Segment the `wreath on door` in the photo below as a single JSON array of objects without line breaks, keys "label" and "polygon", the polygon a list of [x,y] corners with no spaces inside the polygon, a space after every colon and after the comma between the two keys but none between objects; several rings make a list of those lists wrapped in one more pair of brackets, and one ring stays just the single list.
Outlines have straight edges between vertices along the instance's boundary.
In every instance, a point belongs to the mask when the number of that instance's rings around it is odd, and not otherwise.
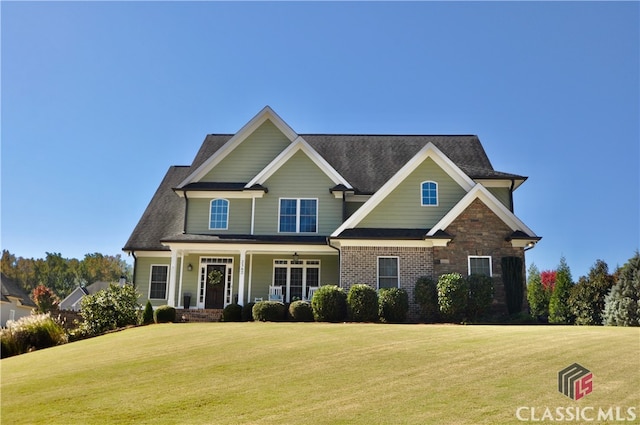
[{"label": "wreath on door", "polygon": [[210,284],[214,285],[218,285],[222,283],[223,279],[223,274],[220,270],[214,269],[208,273],[208,280]]}]

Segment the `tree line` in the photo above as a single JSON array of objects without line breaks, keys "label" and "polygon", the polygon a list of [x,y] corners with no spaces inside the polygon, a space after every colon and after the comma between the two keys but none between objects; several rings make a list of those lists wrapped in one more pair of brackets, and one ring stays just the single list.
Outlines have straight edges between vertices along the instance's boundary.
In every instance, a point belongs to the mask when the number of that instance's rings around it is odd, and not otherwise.
[{"label": "tree line", "polygon": [[3,250],[0,265],[3,274],[17,282],[27,293],[32,294],[34,289],[40,286],[48,287],[58,298],[63,299],[78,286],[86,286],[98,281],[113,282],[118,282],[121,276],[125,277],[129,283],[132,279],[132,267],[118,254],[114,256],[97,253],[86,254],[82,260],[65,258],[59,253],[52,253],[46,252],[46,257],[37,259],[31,258],[18,257],[7,250]]},{"label": "tree line", "polygon": [[636,252],[623,266],[610,273],[607,263],[598,259],[590,269],[587,276],[582,276],[574,283],[566,258],[562,257],[556,270],[539,271],[534,263],[528,268],[527,289],[527,298],[531,315],[543,322],[560,324],[629,326],[640,326],[640,253]]}]

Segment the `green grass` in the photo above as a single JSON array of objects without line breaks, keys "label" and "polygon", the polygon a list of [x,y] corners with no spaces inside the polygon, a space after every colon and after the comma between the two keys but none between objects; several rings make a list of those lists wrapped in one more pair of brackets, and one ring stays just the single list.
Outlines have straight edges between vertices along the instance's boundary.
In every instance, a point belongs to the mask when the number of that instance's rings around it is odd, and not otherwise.
[{"label": "green grass", "polygon": [[[472,326],[290,323],[161,324],[142,327],[1,360],[2,424],[98,424],[121,423],[186,424],[492,424],[518,423],[514,413],[519,406],[552,407],[564,406],[635,407],[640,418],[640,328],[536,326]],[[576,361],[594,372],[594,392],[576,402],[557,392],[557,372]]]}]

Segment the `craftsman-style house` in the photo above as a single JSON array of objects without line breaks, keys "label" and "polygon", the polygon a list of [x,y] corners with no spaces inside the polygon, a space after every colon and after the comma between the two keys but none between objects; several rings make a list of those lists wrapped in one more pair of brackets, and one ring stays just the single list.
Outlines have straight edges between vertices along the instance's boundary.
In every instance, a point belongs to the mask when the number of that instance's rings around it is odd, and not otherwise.
[{"label": "craftsman-style house", "polygon": [[469,135],[358,135],[298,134],[267,106],[235,134],[208,134],[190,166],[171,166],[123,249],[135,257],[134,283],[143,296],[156,306],[164,304],[191,309],[220,309],[233,302],[242,304],[268,298],[270,287],[281,286],[283,302],[309,298],[309,292],[323,284],[336,284],[348,290],[354,283],[366,283],[375,288],[398,287],[408,290],[411,302],[415,281],[421,276],[437,276],[454,271],[463,274],[482,273],[494,277],[497,304],[505,304],[500,276],[502,256],[523,257],[526,249],[533,247],[540,238],[513,214],[513,193],[527,178],[494,170],[477,136]]}]

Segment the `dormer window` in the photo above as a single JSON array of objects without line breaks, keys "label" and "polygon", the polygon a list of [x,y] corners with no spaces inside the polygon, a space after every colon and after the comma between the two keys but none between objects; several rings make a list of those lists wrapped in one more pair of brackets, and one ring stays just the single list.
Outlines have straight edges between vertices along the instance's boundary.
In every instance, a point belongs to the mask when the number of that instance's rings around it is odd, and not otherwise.
[{"label": "dormer window", "polygon": [[279,232],[302,233],[317,233],[317,199],[284,199],[280,199],[279,224]]},{"label": "dormer window", "polygon": [[225,199],[215,199],[211,201],[210,208],[210,219],[209,230],[228,230],[228,223],[229,201]]},{"label": "dormer window", "polygon": [[421,183],[421,206],[438,206],[438,186],[436,182],[432,181],[426,181]]}]

